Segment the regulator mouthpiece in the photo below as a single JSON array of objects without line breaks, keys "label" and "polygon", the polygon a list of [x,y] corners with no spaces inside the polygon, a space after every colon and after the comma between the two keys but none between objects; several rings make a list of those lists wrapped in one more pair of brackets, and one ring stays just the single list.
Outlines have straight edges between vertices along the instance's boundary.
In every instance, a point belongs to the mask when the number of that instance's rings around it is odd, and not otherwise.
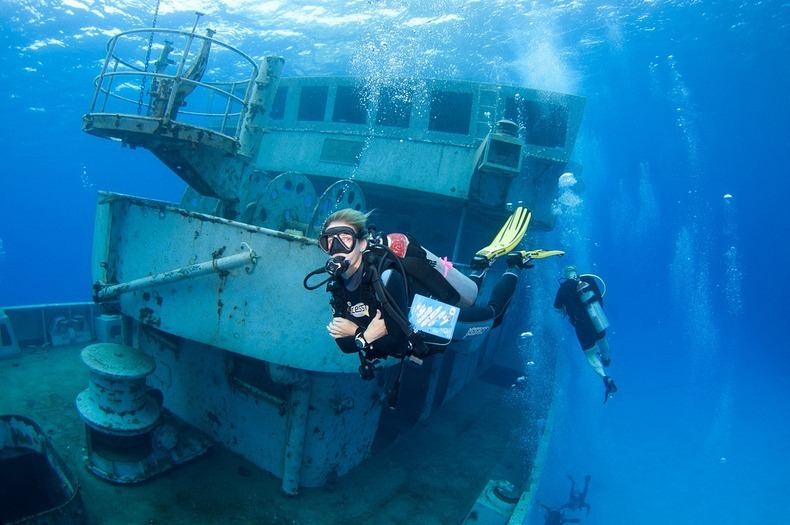
[{"label": "regulator mouthpiece", "polygon": [[328,260],[325,266],[326,272],[335,277],[340,275],[344,273],[349,267],[349,261],[342,257],[333,257]]}]

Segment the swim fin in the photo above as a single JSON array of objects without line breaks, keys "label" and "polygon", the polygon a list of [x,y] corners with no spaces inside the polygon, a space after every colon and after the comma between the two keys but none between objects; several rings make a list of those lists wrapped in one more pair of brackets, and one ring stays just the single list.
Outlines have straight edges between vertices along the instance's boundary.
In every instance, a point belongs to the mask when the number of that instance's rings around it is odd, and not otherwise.
[{"label": "swim fin", "polygon": [[525,207],[518,207],[508,219],[505,224],[490,244],[477,252],[473,260],[472,267],[479,266],[486,267],[497,258],[508,253],[516,247],[521,241],[525,234],[531,218],[531,212]]},{"label": "swim fin", "polygon": [[609,400],[610,395],[617,392],[617,387],[614,382],[610,376],[604,376],[603,380],[605,387],[605,395],[604,404]]},{"label": "swim fin", "polygon": [[531,268],[535,266],[529,262],[535,259],[540,259],[555,256],[561,256],[565,254],[565,252],[557,250],[550,250],[536,249],[538,250],[522,251],[515,251],[508,254],[507,263],[509,267],[517,266],[521,268]]},{"label": "swim fin", "polygon": [[562,256],[566,253],[564,251],[556,250],[548,250],[539,249],[535,250],[525,251],[519,252],[524,256],[528,256],[532,259],[540,259],[549,257],[554,256]]}]

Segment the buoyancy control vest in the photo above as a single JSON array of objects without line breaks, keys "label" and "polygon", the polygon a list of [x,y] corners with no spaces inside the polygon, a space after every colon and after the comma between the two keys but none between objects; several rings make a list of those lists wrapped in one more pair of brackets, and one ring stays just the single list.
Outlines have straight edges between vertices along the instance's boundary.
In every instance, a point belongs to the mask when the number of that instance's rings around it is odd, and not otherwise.
[{"label": "buoyancy control vest", "polygon": [[[369,251],[365,253],[361,279],[358,287],[353,293],[346,290],[344,283],[338,278],[331,279],[327,285],[327,291],[331,293],[330,303],[334,315],[350,319],[361,326],[367,327],[374,315],[358,317],[349,312],[349,292],[353,295],[353,304],[369,309],[371,313],[378,309],[390,319],[404,336],[403,348],[384,350],[377,353],[400,357],[411,355],[423,358],[432,352],[425,345],[421,334],[413,330],[408,320],[408,303],[405,311],[393,300],[380,277],[389,270],[397,272],[404,277],[404,284],[407,290],[405,271],[393,257],[388,248],[383,248],[384,253],[380,254]],[[407,302],[410,303],[411,296],[407,294]]]},{"label": "buoyancy control vest", "polygon": [[455,268],[446,258],[440,258],[423,247],[409,234],[393,233],[382,238],[382,242],[396,255],[400,258],[408,279],[411,292],[431,297],[444,303],[461,307],[474,305],[479,291],[475,282]]}]

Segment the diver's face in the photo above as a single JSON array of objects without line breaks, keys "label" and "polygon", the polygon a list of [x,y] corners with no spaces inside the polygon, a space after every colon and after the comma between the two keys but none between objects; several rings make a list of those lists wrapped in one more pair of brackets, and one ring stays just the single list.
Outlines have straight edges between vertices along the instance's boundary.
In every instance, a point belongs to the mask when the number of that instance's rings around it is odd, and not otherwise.
[{"label": "diver's face", "polygon": [[350,224],[334,221],[325,226],[324,232],[319,238],[319,246],[332,258],[339,257],[347,260],[349,264],[349,268],[344,274],[346,277],[352,275],[361,264],[362,254],[367,247],[367,241],[364,239],[359,239],[356,231]]},{"label": "diver's face", "polygon": [[352,252],[357,244],[357,232],[349,226],[345,225],[331,225],[335,223],[328,225],[324,232],[318,239],[320,247],[331,256],[339,254],[347,254]]}]

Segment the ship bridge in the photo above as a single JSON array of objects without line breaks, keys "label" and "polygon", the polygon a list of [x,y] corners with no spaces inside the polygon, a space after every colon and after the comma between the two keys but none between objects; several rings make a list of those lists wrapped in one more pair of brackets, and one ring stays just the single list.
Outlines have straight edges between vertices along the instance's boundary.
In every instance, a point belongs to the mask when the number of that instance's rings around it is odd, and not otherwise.
[{"label": "ship bridge", "polygon": [[[341,205],[359,208],[384,206],[395,199],[411,207],[449,210],[454,217],[458,208],[470,209],[496,223],[507,213],[508,204],[519,203],[532,208],[534,226],[552,229],[551,203],[556,196],[557,179],[568,167],[583,113],[583,97],[513,86],[455,80],[423,79],[376,79],[360,77],[281,77],[284,61],[278,57],[265,57],[260,65],[244,53],[214,38],[213,30],[193,31],[162,29],[137,29],[118,34],[108,42],[107,53],[83,127],[89,134],[121,141],[125,146],[147,148],[191,187],[181,203],[184,207],[279,230],[295,230],[312,237],[328,211]],[[268,203],[266,195],[294,195],[286,202]]]}]

